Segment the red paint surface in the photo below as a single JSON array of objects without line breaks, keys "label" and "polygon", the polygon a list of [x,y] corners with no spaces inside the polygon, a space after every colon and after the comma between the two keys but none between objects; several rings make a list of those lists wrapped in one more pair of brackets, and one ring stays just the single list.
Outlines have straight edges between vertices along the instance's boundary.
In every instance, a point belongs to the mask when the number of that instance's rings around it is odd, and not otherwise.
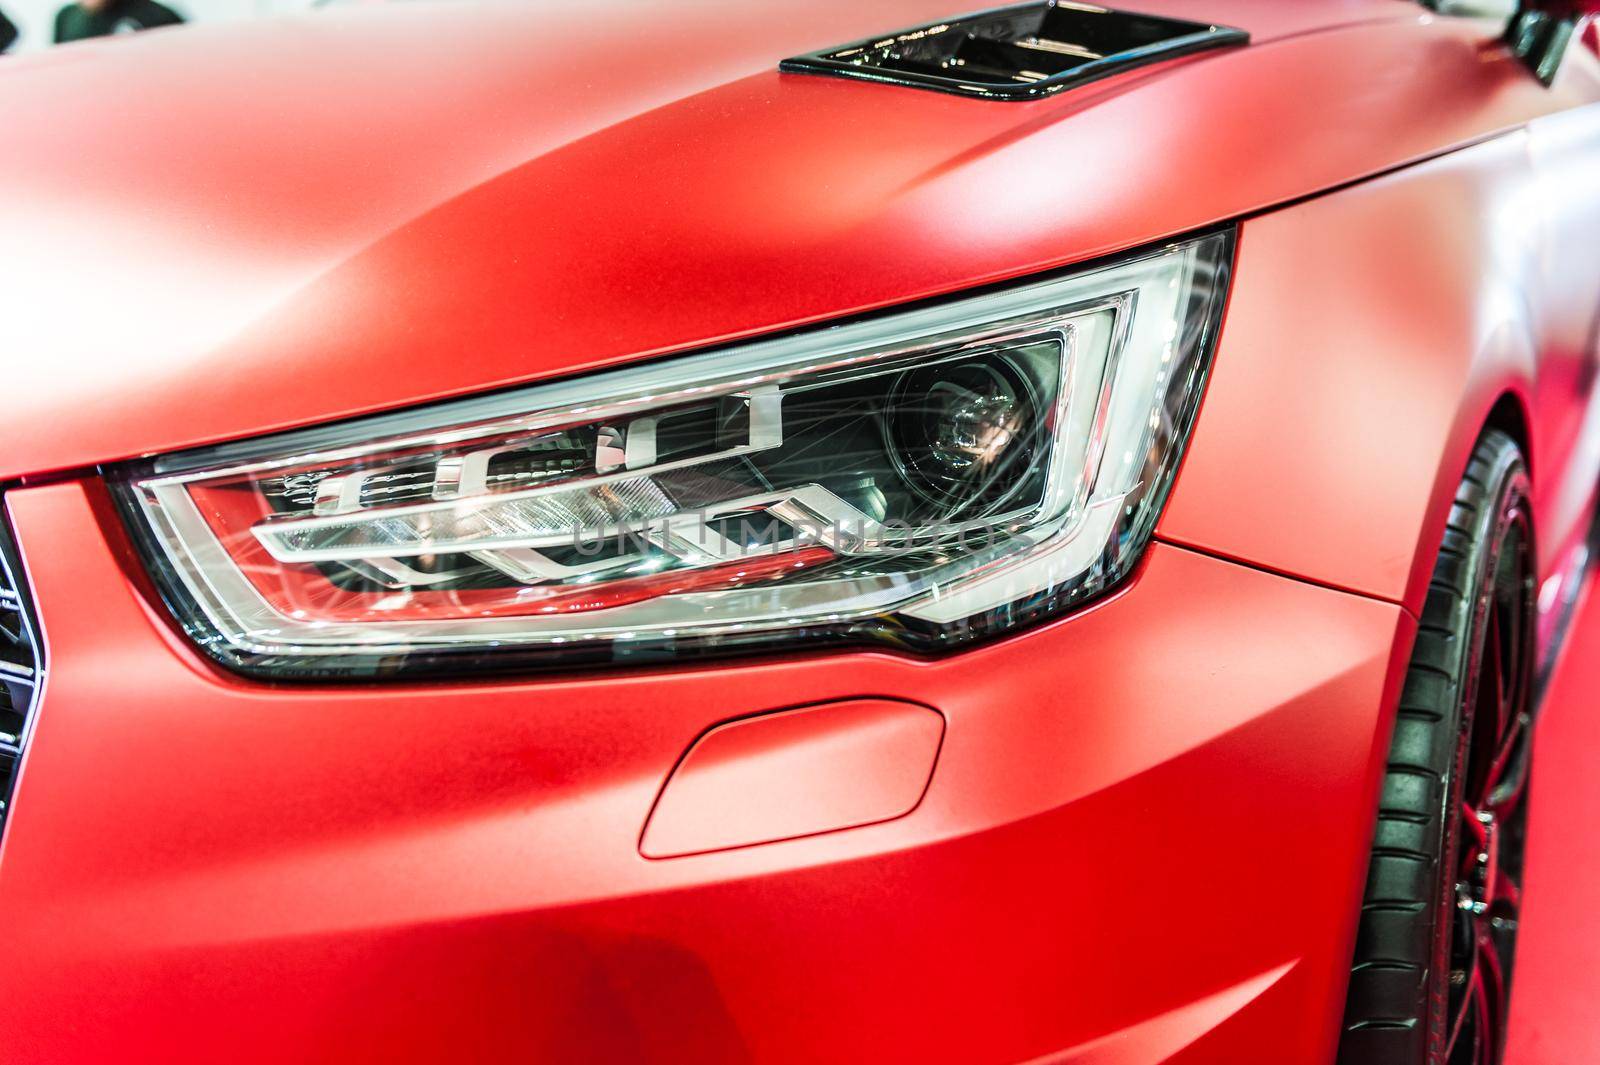
[{"label": "red paint surface", "polygon": [[19,353],[7,382],[32,400],[7,414],[13,437],[0,452],[0,476],[41,473],[523,382],[847,315],[1082,261],[1315,193],[1600,97],[1600,60],[1578,49],[1556,87],[1542,88],[1480,22],[1427,18],[1410,0],[1151,0],[1142,7],[1234,23],[1258,33],[1251,47],[1189,58],[1018,106],[776,71],[779,57],[951,14],[947,0],[812,3],[637,5],[495,4],[464,19],[449,5],[393,5],[234,28],[199,27],[9,62],[0,83],[7,151],[0,159],[0,293],[0,351]]},{"label": "red paint surface", "polygon": [[933,772],[944,727],[942,716],[925,706],[885,700],[860,700],[825,704],[738,720],[716,727],[696,741],[667,782],[646,826],[639,849],[646,857],[665,858],[793,838],[887,821],[911,812],[923,796]]},{"label": "red paint surface", "polygon": [[1600,204],[1586,184],[1600,169],[1600,107],[1541,120],[1527,130],[1243,223],[1234,287],[1204,406],[1159,534],[1171,540],[1398,602],[1420,612],[1448,510],[1474,444],[1496,402],[1508,396],[1524,415],[1531,455],[1541,576],[1558,572],[1586,533],[1600,466],[1600,416],[1591,399],[1599,354],[1594,329],[1600,273]]},{"label": "red paint surface", "polygon": [[1596,842],[1600,818],[1600,599],[1592,585],[1549,693],[1537,734],[1522,928],[1517,957],[1507,1065],[1580,1065],[1600,1060],[1600,842]]},{"label": "red paint surface", "polygon": [[[0,71],[8,153],[1,161],[0,350],[11,352],[0,476],[32,475],[582,370],[856,313],[1060,266],[1244,214],[1239,270],[1208,393],[1170,511],[1136,579],[1106,602],[1016,637],[935,661],[853,652],[472,683],[272,687],[217,674],[169,625],[95,482],[66,479],[6,493],[49,644],[50,678],[0,856],[5,1056],[23,1062],[578,1060],[1074,1062],[1098,1065],[1325,1060],[1333,1045],[1390,713],[1421,588],[1467,451],[1494,402],[1509,395],[1529,421],[1543,569],[1554,571],[1584,526],[1600,451],[1592,389],[1599,60],[1578,49],[1547,91],[1472,23],[1428,19],[1404,0],[1150,0],[1146,7],[1246,25],[1259,43],[1110,80],[1051,101],[1014,107],[773,72],[773,57],[862,36],[860,3],[688,5],[682,24],[636,27],[631,5],[504,5],[475,20],[430,5],[284,21],[271,30],[200,29],[57,51]],[[937,773],[908,815],[855,829],[664,862],[639,855],[639,830],[681,753],[718,721],[864,695],[936,706],[947,722]],[[1586,821],[1536,822],[1519,1016],[1525,1053],[1581,1062],[1583,945]],[[1586,809],[1587,766],[1551,758],[1545,737],[1534,814]],[[1591,751],[1590,681],[1573,680],[1550,714],[1572,751]],[[891,0],[871,12],[886,28],[949,12],[937,0]],[[1471,142],[1461,152],[1314,200],[1297,200]]]},{"label": "red paint surface", "polygon": [[[414,1061],[1020,1062],[1052,1053],[1102,1065],[1246,1061],[1264,1044],[1299,1062],[1327,1054],[1337,1025],[1394,675],[1411,630],[1399,608],[1155,544],[1132,586],[1094,607],[1017,637],[936,661],[852,652],[479,683],[266,687],[215,674],[137,591],[121,535],[77,482],[10,491],[7,502],[37,598],[50,654],[47,690],[0,853],[0,941],[5,944],[8,1061],[46,1063]],[[693,740],[717,722],[777,708],[866,696],[937,706],[947,723],[937,769],[921,802],[906,817],[845,831],[661,862],[640,856],[638,835],[663,781]]]}]

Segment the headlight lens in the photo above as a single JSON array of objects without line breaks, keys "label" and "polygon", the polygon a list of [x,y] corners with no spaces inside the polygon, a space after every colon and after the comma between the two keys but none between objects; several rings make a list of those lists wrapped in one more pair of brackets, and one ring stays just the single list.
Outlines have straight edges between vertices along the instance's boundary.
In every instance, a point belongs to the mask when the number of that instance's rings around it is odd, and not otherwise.
[{"label": "headlight lens", "polygon": [[525,667],[543,662],[652,661],[688,653],[843,639],[934,651],[1033,620],[1103,591],[1130,572],[1151,533],[1192,419],[1225,290],[1232,235],[1219,232],[1068,277],[823,330],[468,401],[160,459],[118,477],[119,491],[165,595],[190,633],[225,665],[273,676],[369,675],[425,668]]}]

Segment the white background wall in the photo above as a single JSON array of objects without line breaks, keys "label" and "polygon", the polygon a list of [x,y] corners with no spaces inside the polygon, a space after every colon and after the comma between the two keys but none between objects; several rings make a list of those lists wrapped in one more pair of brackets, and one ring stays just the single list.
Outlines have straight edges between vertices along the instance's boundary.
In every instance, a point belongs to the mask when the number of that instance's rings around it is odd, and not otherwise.
[{"label": "white background wall", "polygon": [[[195,21],[240,18],[269,14],[278,11],[302,9],[311,5],[312,0],[159,0],[186,18]],[[49,46],[56,13],[68,0],[0,0],[0,8],[22,33],[10,52],[30,51]]]}]

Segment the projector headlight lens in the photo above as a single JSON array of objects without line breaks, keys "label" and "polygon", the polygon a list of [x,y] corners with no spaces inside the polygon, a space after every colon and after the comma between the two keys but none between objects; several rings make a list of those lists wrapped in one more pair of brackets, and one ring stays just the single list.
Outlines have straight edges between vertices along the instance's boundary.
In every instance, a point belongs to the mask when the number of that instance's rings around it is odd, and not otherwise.
[{"label": "projector headlight lens", "polygon": [[1018,491],[1041,466],[1049,439],[1048,407],[1041,402],[1035,379],[1006,352],[976,357],[951,365],[927,365],[903,372],[893,385],[883,422],[888,453],[906,478],[908,486],[938,506],[982,505]]},{"label": "projector headlight lens", "polygon": [[224,665],[273,677],[370,675],[438,668],[522,668],[545,663],[656,661],[676,655],[845,640],[935,651],[1039,618],[1103,591],[1129,573],[1150,535],[1194,412],[1225,289],[1231,233],[1193,239],[1089,272],[905,313],[480,399],[164,458],[123,472],[119,492],[164,593],[189,632]]}]

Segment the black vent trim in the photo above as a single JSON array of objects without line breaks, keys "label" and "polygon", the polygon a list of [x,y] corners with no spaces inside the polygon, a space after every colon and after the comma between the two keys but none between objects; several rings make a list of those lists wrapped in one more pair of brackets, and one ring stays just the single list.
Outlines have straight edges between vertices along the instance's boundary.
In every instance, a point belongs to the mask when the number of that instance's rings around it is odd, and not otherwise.
[{"label": "black vent trim", "polygon": [[1248,44],[1249,35],[1243,30],[1182,20],[1138,14],[1058,0],[1023,4],[921,26],[887,36],[785,60],[779,65],[783,71],[825,74],[916,87],[997,100],[1028,101],[1144,65],[1203,50]]},{"label": "black vent trim", "polygon": [[0,520],[0,826],[2,830],[10,809],[14,781],[21,762],[23,749],[30,731],[43,671],[36,626],[32,618],[26,585],[21,579],[18,557],[2,520]]}]

